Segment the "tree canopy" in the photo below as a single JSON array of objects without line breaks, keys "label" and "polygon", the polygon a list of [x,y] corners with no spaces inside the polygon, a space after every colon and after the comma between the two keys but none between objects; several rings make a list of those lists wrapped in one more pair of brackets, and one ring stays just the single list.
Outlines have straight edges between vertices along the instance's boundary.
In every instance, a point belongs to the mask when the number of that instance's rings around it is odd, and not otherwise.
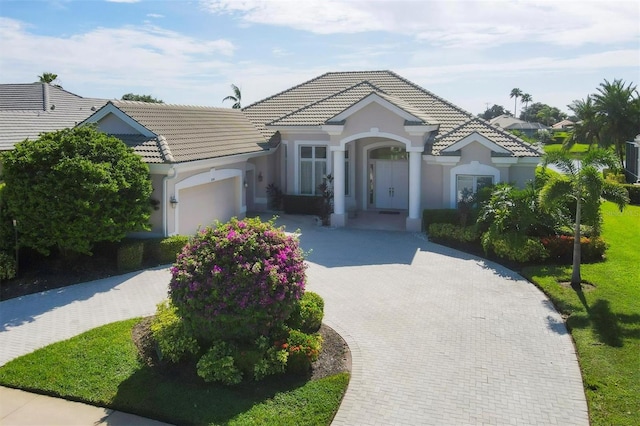
[{"label": "tree canopy", "polygon": [[149,227],[151,185],[148,167],[137,154],[120,140],[100,132],[90,125],[41,134],[36,141],[26,140],[16,145],[14,150],[3,153],[0,158],[3,164],[3,178],[6,184],[3,195],[7,205],[7,216],[16,220],[20,246],[30,247],[46,255],[56,246],[63,254],[76,253],[90,254],[93,244],[100,241],[119,241],[129,232],[145,230]]},{"label": "tree canopy", "polygon": [[512,114],[503,107],[504,106],[494,104],[491,108],[486,109],[483,113],[479,114],[477,116],[486,120],[490,120],[501,115],[510,115]]},{"label": "tree canopy", "polygon": [[231,84],[232,92],[233,90],[233,95],[226,96],[222,101],[223,102],[229,100],[235,103],[232,106],[233,109],[241,109],[241,91],[239,87],[234,84]]},{"label": "tree canopy", "polygon": [[153,103],[164,103],[163,100],[157,99],[156,98],[151,96],[152,95],[142,95],[130,93],[126,93],[128,94],[123,95],[121,99],[121,100],[136,101],[146,102]]},{"label": "tree canopy", "polygon": [[536,102],[523,108],[519,117],[521,119],[530,121],[534,120],[549,126],[561,121],[567,117],[567,115],[556,107],[551,106],[540,102]]},{"label": "tree canopy", "polygon": [[57,87],[62,87],[58,84],[52,84],[57,81],[58,75],[54,73],[48,72],[43,72],[41,76],[40,74],[38,77],[40,83],[44,83],[51,84]]}]

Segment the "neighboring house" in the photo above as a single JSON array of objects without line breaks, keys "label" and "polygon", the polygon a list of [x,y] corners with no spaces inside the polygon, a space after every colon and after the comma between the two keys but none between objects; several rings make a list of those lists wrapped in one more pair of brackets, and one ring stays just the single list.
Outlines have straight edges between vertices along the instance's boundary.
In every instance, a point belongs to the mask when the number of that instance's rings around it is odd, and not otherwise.
[{"label": "neighboring house", "polygon": [[625,169],[626,174],[627,182],[635,182],[640,183],[640,134],[635,137],[634,141],[628,141],[626,145],[626,154],[625,158],[626,162]]},{"label": "neighboring house", "polygon": [[334,212],[331,218],[331,226],[347,226],[351,212],[406,214],[406,230],[420,231],[423,209],[454,208],[465,189],[475,192],[481,187],[505,181],[520,186],[533,179],[542,152],[508,132],[477,117],[390,71],[328,73],[253,104],[241,110],[125,101],[109,101],[87,119],[61,121],[59,128],[72,126],[78,121],[96,124],[98,128],[123,140],[149,164],[154,192],[159,209],[151,214],[152,233],[160,235],[189,234],[217,219],[222,221],[254,211],[267,211],[267,186],[273,184],[286,194],[317,196],[319,185],[329,173],[334,176]]},{"label": "neighboring house", "polygon": [[552,128],[554,130],[568,130],[572,129],[575,125],[575,123],[574,122],[567,119],[563,119],[563,120],[553,125]]},{"label": "neighboring house", "polygon": [[455,207],[462,191],[466,189],[476,192],[479,187],[500,182],[511,182],[521,186],[533,178],[541,153],[537,148],[469,113],[390,71],[328,73],[244,108],[243,112],[256,124],[267,139],[278,136],[282,141],[274,157],[279,179],[275,182],[287,194],[315,195],[324,175],[332,174],[334,178],[334,203],[333,226],[347,225],[349,211],[399,211],[407,213],[406,230],[420,231],[422,211],[426,208]]},{"label": "neighboring house", "polygon": [[489,120],[491,125],[510,131],[516,130],[521,132],[528,137],[534,137],[539,130],[549,130],[549,127],[537,122],[529,122],[504,114]]},{"label": "neighboring house", "polygon": [[34,140],[42,133],[73,127],[87,118],[106,103],[107,99],[84,98],[47,83],[33,83],[29,84],[0,84],[0,151],[12,150],[14,145],[27,139]]},{"label": "neighboring house", "polygon": [[[256,188],[263,178],[272,173],[266,157],[270,151],[270,146],[255,126],[237,109],[186,106],[130,101],[111,101],[82,123],[95,123],[99,129],[124,141],[149,164],[153,189],[152,198],[157,199],[159,209],[153,212],[151,217],[152,233],[162,235],[191,234],[217,220],[226,221],[234,216],[243,217],[247,210],[257,210],[266,208],[266,195],[264,185]],[[255,205],[256,199],[264,205]]]}]

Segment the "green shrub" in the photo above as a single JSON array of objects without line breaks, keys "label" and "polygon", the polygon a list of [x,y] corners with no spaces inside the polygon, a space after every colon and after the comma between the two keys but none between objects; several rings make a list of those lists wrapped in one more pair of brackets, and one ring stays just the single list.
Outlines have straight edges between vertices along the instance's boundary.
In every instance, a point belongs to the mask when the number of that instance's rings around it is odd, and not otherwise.
[{"label": "green shrub", "polygon": [[447,223],[432,223],[428,229],[428,234],[429,238],[435,241],[450,241],[466,243],[478,242],[480,238],[480,234],[475,225],[463,227],[463,226]]},{"label": "green shrub", "polygon": [[434,223],[438,223],[459,224],[460,222],[457,209],[424,209],[423,212],[423,229],[425,230],[429,229],[429,226]]},{"label": "green shrub", "polygon": [[118,271],[123,272],[142,269],[142,264],[144,249],[144,241],[140,240],[127,240],[120,244],[117,250],[117,267]]},{"label": "green shrub", "polygon": [[[559,235],[540,238],[541,242],[547,251],[550,259],[559,263],[572,263],[574,237],[567,235]],[[581,262],[596,262],[602,260],[607,248],[606,242],[600,237],[581,237]]]},{"label": "green shrub", "polygon": [[304,255],[295,236],[285,234],[284,229],[274,227],[273,220],[262,223],[259,218],[240,220],[233,218],[230,222],[201,230],[185,246],[171,269],[172,275],[169,294],[180,315],[199,341],[234,340],[240,342],[252,343],[260,335],[270,335],[273,330],[282,327],[303,294],[306,281]]},{"label": "green shrub", "polygon": [[0,281],[9,280],[16,276],[16,264],[15,260],[13,256],[3,251],[0,251]]},{"label": "green shrub", "polygon": [[288,360],[287,367],[290,372],[299,373],[305,373],[309,371],[311,367],[311,363],[317,360],[322,346],[322,337],[318,334],[308,334],[292,329],[286,343],[286,348],[288,352]]},{"label": "green shrub", "polygon": [[293,329],[308,333],[314,333],[318,331],[322,323],[324,312],[324,301],[321,296],[315,293],[306,291],[302,297],[296,305],[291,315],[287,321],[287,325]]},{"label": "green shrub", "polygon": [[481,240],[483,248],[486,252],[492,251],[498,257],[521,263],[544,260],[548,257],[548,253],[542,243],[539,239],[530,237],[515,233],[495,234],[488,230],[482,235]]},{"label": "green shrub", "polygon": [[166,238],[160,241],[159,246],[159,263],[163,264],[170,263],[174,263],[178,254],[182,251],[183,247],[187,244],[189,240],[189,236],[179,235],[175,235]]},{"label": "green shrub", "polygon": [[194,355],[199,351],[199,347],[195,338],[190,335],[181,318],[177,315],[177,311],[170,301],[164,301],[157,305],[157,311],[150,328],[153,337],[157,345],[159,356],[161,360],[167,359],[171,362],[175,363],[188,354]]},{"label": "green shrub", "polygon": [[197,364],[197,374],[206,382],[219,382],[228,385],[233,385],[238,384],[242,381],[243,375],[241,371],[236,365],[233,357],[234,349],[228,342],[220,341],[212,345],[208,351],[201,357]]},{"label": "green shrub", "polygon": [[640,205],[640,185],[636,184],[627,184],[622,186],[627,189],[628,192],[630,201],[629,204],[636,205]]}]

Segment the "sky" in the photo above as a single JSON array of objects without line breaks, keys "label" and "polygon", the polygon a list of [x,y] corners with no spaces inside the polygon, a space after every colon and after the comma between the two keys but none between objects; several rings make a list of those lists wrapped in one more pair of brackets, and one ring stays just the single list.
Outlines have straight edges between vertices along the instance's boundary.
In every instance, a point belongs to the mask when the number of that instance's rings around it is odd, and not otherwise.
[{"label": "sky", "polygon": [[509,96],[513,87],[531,95],[534,102],[543,102],[567,112],[570,102],[596,92],[601,82],[617,79],[640,84],[640,1],[542,0],[465,1],[445,0],[97,0],[0,0],[0,83],[31,83],[44,72],[58,73],[58,82],[64,89],[84,97],[118,99],[127,93],[150,95],[166,103],[226,107],[232,104],[221,100],[232,93],[231,83],[241,87],[243,107],[331,71],[390,70],[476,115],[496,103],[513,112],[514,100]]}]

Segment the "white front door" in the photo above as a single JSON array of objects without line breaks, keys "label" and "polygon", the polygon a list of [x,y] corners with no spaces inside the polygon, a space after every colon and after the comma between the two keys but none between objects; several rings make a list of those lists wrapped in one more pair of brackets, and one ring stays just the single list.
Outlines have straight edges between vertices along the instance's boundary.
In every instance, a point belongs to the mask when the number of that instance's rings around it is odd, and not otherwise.
[{"label": "white front door", "polygon": [[375,160],[375,207],[381,209],[408,209],[408,166],[407,161],[397,160]]}]

